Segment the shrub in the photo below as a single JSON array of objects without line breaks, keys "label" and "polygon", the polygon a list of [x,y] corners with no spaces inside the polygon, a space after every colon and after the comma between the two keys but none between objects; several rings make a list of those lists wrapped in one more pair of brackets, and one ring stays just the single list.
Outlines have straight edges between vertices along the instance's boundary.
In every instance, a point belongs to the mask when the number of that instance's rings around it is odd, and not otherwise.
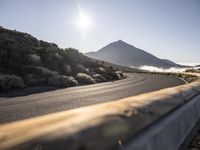
[{"label": "shrub", "polygon": [[23,66],[22,73],[23,74],[25,75],[30,74],[34,74],[35,76],[47,78],[50,77],[57,75],[58,75],[58,72],[50,70],[50,69],[40,66],[34,67],[36,66],[25,66],[24,68]]},{"label": "shrub", "polygon": [[107,81],[105,77],[99,74],[94,74],[93,77],[95,81],[99,83],[99,82],[103,82]]},{"label": "shrub", "polygon": [[79,72],[85,73],[88,74],[89,73],[89,69],[84,66],[80,64],[76,65],[76,71]]},{"label": "shrub", "polygon": [[53,71],[47,68],[39,66],[38,67],[28,66],[30,67],[26,67],[25,70],[25,77],[24,75],[25,82],[27,85],[32,86],[40,84],[45,84],[47,83],[49,78],[55,76],[59,74],[55,71]]},{"label": "shrub", "polygon": [[122,71],[116,71],[116,73],[121,77],[119,78],[124,78],[125,76]]},{"label": "shrub", "polygon": [[91,77],[91,76],[84,73],[79,73],[76,75],[76,79],[77,79],[79,83],[84,84],[93,84],[97,82]]},{"label": "shrub", "polygon": [[120,74],[121,73],[114,72],[116,75],[115,79],[119,80],[120,79],[122,78]]},{"label": "shrub", "polygon": [[30,86],[34,86],[39,84],[43,84],[47,83],[48,79],[48,78],[43,77],[35,75],[36,74],[27,74],[24,78],[26,84]]},{"label": "shrub", "polygon": [[63,75],[59,75],[49,78],[48,83],[48,84],[52,86],[63,87],[68,87],[77,86],[78,84],[78,82],[73,78],[75,77],[70,76],[72,77],[68,77]]},{"label": "shrub", "polygon": [[61,63],[64,59],[63,56],[62,56],[57,52],[56,54],[55,52],[55,57],[56,59],[61,61]]},{"label": "shrub", "polygon": [[39,66],[37,67],[36,67],[39,74],[40,74],[45,77],[50,77],[58,75],[59,74],[55,71],[53,71],[49,69],[44,67]]},{"label": "shrub", "polygon": [[112,80],[117,80],[121,79],[121,77],[118,73],[114,72],[109,72],[109,76],[110,76]]},{"label": "shrub", "polygon": [[105,68],[101,67],[97,68],[96,67],[96,72],[102,74],[107,74],[107,72]]},{"label": "shrub", "polygon": [[26,58],[27,59],[27,63],[34,64],[39,64],[40,62],[40,56],[38,56],[34,54],[29,54],[31,55],[27,55]]},{"label": "shrub", "polygon": [[38,82],[34,75],[35,74],[28,74],[26,75],[25,75],[24,79],[26,84],[32,86],[36,85],[37,83],[38,85]]},{"label": "shrub", "polygon": [[1,73],[0,78],[0,90],[7,90],[19,88],[24,88],[25,86],[25,85],[22,78],[15,75],[2,75]]},{"label": "shrub", "polygon": [[70,65],[65,64],[63,67],[64,73],[67,75],[71,75],[72,73],[72,69]]},{"label": "shrub", "polygon": [[119,74],[114,71],[112,67],[107,68],[101,67],[98,68],[97,67],[95,71],[100,74],[104,76],[106,79],[111,80],[119,80],[121,78]]},{"label": "shrub", "polygon": [[198,69],[189,69],[184,72],[186,72],[199,73],[200,73],[200,70]]}]

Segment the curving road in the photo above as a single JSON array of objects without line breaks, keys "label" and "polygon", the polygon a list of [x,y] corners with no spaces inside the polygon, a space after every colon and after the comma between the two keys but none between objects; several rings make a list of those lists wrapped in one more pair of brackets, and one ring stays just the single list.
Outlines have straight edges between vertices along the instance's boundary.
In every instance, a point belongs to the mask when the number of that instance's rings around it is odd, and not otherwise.
[{"label": "curving road", "polygon": [[56,90],[52,91],[34,94],[24,96],[8,97],[0,95],[0,123],[3,123],[32,117],[40,115],[45,114],[61,111],[98,103],[101,103],[140,94],[165,88],[180,85],[185,83],[181,80],[174,77],[161,75],[141,74],[132,73],[128,74],[128,78],[121,80],[113,82],[102,83],[98,84],[83,86],[69,88]]}]

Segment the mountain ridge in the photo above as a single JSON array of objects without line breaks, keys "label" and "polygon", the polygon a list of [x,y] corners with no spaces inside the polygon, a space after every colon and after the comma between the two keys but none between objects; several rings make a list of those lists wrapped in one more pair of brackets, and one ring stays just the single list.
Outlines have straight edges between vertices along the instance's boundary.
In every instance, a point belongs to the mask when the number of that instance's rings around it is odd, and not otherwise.
[{"label": "mountain ridge", "polygon": [[181,67],[181,65],[179,65],[169,60],[163,59],[161,59],[157,57],[152,54],[145,51],[121,40],[120,40],[113,42],[105,46],[99,50],[95,52],[93,52],[85,53],[85,55],[93,58],[98,59],[105,61],[107,61],[118,64],[128,66],[139,67],[147,65],[148,66],[152,66],[164,68],[177,67]]}]

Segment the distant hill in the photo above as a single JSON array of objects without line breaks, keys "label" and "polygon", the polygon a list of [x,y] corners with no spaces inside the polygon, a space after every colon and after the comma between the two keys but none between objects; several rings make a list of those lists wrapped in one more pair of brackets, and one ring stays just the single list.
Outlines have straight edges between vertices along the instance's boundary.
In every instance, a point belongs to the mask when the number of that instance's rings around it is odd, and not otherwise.
[{"label": "distant hill", "polygon": [[171,61],[157,58],[157,57],[141,49],[135,47],[121,40],[120,40],[112,43],[111,43],[97,51],[98,52],[92,52],[86,53],[87,56],[98,59],[111,62],[114,63],[126,66],[130,66],[139,67],[144,65],[151,66],[166,68],[175,67],[179,67],[181,66]]},{"label": "distant hill", "polygon": [[64,49],[59,48],[56,44],[38,40],[34,37],[29,34],[16,31],[10,30],[0,27],[0,90],[6,90],[31,86],[49,85],[51,86],[66,87],[75,86],[85,84],[90,84],[98,82],[102,82],[112,80],[117,80],[123,77],[123,73],[115,72],[118,66],[114,65],[90,58],[84,55],[77,50],[72,48]]}]

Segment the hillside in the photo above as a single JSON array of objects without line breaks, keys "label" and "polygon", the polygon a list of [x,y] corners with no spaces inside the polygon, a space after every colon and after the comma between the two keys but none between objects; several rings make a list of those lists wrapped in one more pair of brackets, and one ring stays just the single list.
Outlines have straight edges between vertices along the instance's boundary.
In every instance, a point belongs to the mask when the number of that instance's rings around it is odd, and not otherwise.
[{"label": "hillside", "polygon": [[120,72],[113,69],[112,65],[105,65],[100,61],[93,59],[89,58],[81,53],[78,52],[78,50],[70,48],[64,49],[59,48],[56,44],[38,40],[34,37],[29,34],[16,31],[9,30],[2,27],[0,29],[0,90],[7,90],[17,88],[21,88],[31,86],[47,85],[51,86],[62,87],[67,87],[80,85],[87,84],[91,84],[99,82],[103,82],[107,81],[116,80],[123,78],[123,73]]},{"label": "hillside", "polygon": [[151,66],[166,68],[175,67],[180,66],[168,60],[164,60],[160,59],[153,55],[145,51],[135,47],[123,41],[120,40],[109,44],[96,52],[92,52],[86,53],[87,56],[98,59],[111,62],[114,63],[126,66],[130,66],[139,67],[144,65]]}]

